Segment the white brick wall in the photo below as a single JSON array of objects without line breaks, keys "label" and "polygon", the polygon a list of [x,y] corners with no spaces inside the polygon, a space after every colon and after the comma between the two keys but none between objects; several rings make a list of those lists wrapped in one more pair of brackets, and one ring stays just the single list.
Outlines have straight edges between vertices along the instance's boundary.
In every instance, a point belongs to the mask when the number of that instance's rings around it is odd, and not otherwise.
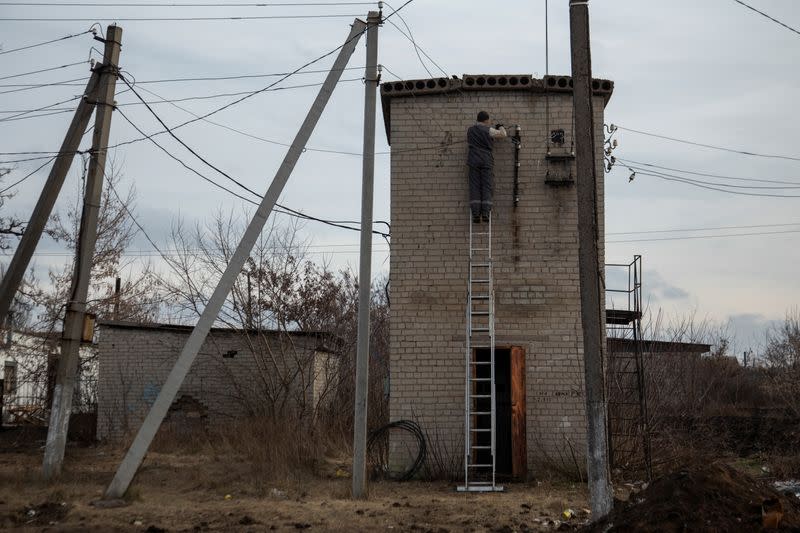
[{"label": "white brick wall", "polygon": [[[329,359],[337,357],[317,349],[323,339],[313,334],[258,334],[214,329],[205,341],[175,400],[192,398],[190,404],[202,407],[207,425],[235,417],[269,414],[283,407],[286,413],[312,413],[318,402],[329,397],[325,393],[337,364]],[[119,440],[137,431],[173,366],[190,333],[191,328],[171,326],[140,326],[118,323],[101,323],[99,332],[98,439]],[[222,356],[231,351],[237,352],[231,359]]]},{"label": "white brick wall", "polygon": [[[431,149],[432,143],[448,138],[462,142],[479,109],[489,111],[493,123],[520,124],[522,131],[519,178],[520,203],[513,209],[513,145],[508,141],[495,142],[495,176],[493,253],[496,294],[496,345],[524,347],[526,353],[528,465],[534,475],[540,465],[573,466],[573,451],[584,465],[586,420],[585,415],[578,268],[576,187],[545,185],[547,131],[562,127],[566,133],[566,150],[572,141],[572,93],[543,94],[525,91],[483,91],[395,97],[391,98],[391,209],[392,231],[391,276],[391,419],[414,419],[439,442],[431,444],[463,457],[465,321],[468,268],[468,199],[466,143]],[[600,232],[603,239],[603,97],[594,97]]]}]

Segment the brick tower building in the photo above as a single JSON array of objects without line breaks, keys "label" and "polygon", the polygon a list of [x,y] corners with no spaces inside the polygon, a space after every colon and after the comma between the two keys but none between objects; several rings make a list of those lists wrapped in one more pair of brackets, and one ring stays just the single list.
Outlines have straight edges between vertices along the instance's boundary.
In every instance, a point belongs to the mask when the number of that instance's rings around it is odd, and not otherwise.
[{"label": "brick tower building", "polygon": [[[578,268],[577,211],[573,141],[572,79],[566,75],[535,79],[528,75],[466,75],[462,77],[386,82],[381,87],[384,122],[391,149],[391,300],[390,419],[414,419],[427,435],[429,456],[434,453],[436,466],[457,470],[463,467],[465,432],[465,367],[470,224],[466,156],[466,131],[480,109],[490,113],[492,122],[506,125],[510,139],[495,141],[494,200],[492,232],[494,301],[497,475],[524,479],[546,467],[571,470],[584,467],[586,429]],[[603,257],[603,112],[613,90],[613,82],[593,79],[601,261]],[[402,464],[408,453],[402,435],[393,435],[389,460]],[[518,151],[513,140],[519,125]]]}]

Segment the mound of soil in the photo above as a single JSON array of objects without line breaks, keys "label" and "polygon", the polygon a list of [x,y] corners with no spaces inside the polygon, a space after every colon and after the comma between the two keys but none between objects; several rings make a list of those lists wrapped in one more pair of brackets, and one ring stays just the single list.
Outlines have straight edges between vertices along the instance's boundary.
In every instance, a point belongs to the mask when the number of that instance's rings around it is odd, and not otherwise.
[{"label": "mound of soil", "polygon": [[762,528],[762,503],[766,500],[777,499],[781,504],[772,503],[770,507],[780,506],[784,512],[777,531],[800,531],[800,502],[794,497],[780,494],[768,485],[726,465],[710,464],[691,468],[662,477],[652,482],[644,491],[632,496],[628,501],[616,501],[613,509],[609,516],[582,529],[583,533],[626,532],[704,532],[715,533],[768,531]]}]

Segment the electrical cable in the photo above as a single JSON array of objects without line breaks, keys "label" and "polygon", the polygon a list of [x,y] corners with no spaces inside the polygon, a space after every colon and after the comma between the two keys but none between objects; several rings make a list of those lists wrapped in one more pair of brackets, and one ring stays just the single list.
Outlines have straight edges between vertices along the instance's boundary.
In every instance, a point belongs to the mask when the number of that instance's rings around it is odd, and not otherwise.
[{"label": "electrical cable", "polygon": [[657,230],[648,230],[621,232],[609,232],[605,235],[625,235],[648,234],[666,233],[687,232],[710,231],[736,229],[743,229],[766,228],[779,227],[796,226],[800,225],[800,222],[796,222],[792,223],[767,224],[751,225],[726,226],[714,227],[690,228],[681,228]]},{"label": "electrical cable", "polygon": [[250,3],[179,3],[175,2],[165,3],[145,3],[141,2],[123,3],[93,2],[3,2],[0,6],[16,6],[39,7],[51,6],[54,7],[168,7],[172,8],[193,7],[261,7],[265,8],[272,7],[317,6],[342,6],[365,5],[375,4],[377,2],[318,2]]},{"label": "electrical cable", "polygon": [[0,123],[9,122],[28,120],[43,117],[57,115],[75,111],[76,108],[69,109],[52,111],[44,113],[32,114],[25,114],[28,116],[23,116],[15,118],[10,118],[0,119]]},{"label": "electrical cable", "polygon": [[[116,22],[190,22],[213,21],[236,21],[259,20],[318,19],[351,18],[358,17],[360,14],[317,14],[315,15],[280,15],[246,16],[206,17],[134,17],[112,18]],[[0,18],[0,22],[91,22],[97,18]]]},{"label": "electrical cable", "polygon": [[[738,185],[700,180],[653,170],[648,171],[663,176],[680,179],[695,183],[712,186],[732,188],[735,189],[763,189],[771,190],[790,189],[800,189],[800,183],[792,186],[788,185],[756,186],[757,185]],[[633,166],[628,167],[637,172],[646,172],[649,170]]]},{"label": "electrical cable", "polygon": [[735,191],[724,189],[709,185],[704,182],[687,178],[676,177],[669,175],[663,175],[650,172],[637,171],[637,175],[642,175],[659,178],[663,180],[683,183],[705,189],[737,195],[759,197],[786,198],[800,198],[800,195],[782,195],[763,193],[758,193]]},{"label": "electrical cable", "polygon": [[744,181],[781,184],[800,185],[800,181],[768,180],[769,179],[749,178],[735,177],[723,175],[684,170],[657,165],[650,163],[629,160],[618,157],[615,159],[625,165],[639,165],[647,167],[700,176],[739,181]]},{"label": "electrical cable", "polygon": [[37,70],[18,74],[0,77],[0,80],[3,80],[21,77],[62,69],[85,64],[88,62],[84,60],[78,62],[52,67]]},{"label": "electrical cable", "polygon": [[[225,97],[238,96],[250,93],[252,91],[242,91],[233,93],[217,93],[209,95],[194,96],[172,99],[163,99],[157,102],[150,101],[146,104],[155,104],[181,102],[196,100],[205,100]],[[264,92],[274,92],[278,91],[303,88],[316,87],[321,86],[323,82],[312,83],[279,87],[275,87]],[[145,102],[134,102],[132,103],[126,103],[116,104],[120,106],[143,105]],[[362,78],[349,78],[340,80],[340,82],[349,82],[362,81]],[[137,81],[135,85],[140,85]]]},{"label": "electrical cable", "polygon": [[637,242],[668,241],[687,240],[693,240],[711,238],[742,237],[745,236],[758,236],[783,234],[800,233],[800,230],[785,230],[787,231],[763,232],[742,233],[736,234],[717,235],[695,236],[671,237],[657,238],[634,239],[606,241],[606,244],[630,243]]},{"label": "electrical cable", "polygon": [[57,158],[57,156],[54,156],[37,168],[19,180],[1,190],[0,191],[0,195],[1,195],[16,186],[22,183],[31,177]]},{"label": "electrical cable", "polygon": [[385,464],[386,457],[380,457],[373,459],[374,467],[376,471],[372,474],[384,476],[397,481],[410,481],[422,467],[427,457],[427,442],[423,432],[417,423],[409,420],[399,420],[385,425],[371,432],[367,441],[367,452],[369,453],[379,442],[385,449],[389,447],[385,442],[391,430],[398,429],[408,432],[417,440],[418,446],[417,456],[409,468],[401,474],[397,475],[392,474],[389,470],[388,464]]},{"label": "electrical cable", "polygon": [[92,29],[74,34],[69,35],[55,39],[37,43],[9,50],[0,51],[0,55],[3,55],[11,53],[29,49],[42,46],[53,43],[58,42],[80,36],[88,33],[92,33]]},{"label": "electrical cable", "polygon": [[[149,140],[168,156],[180,164],[185,168],[216,187],[248,203],[258,206],[259,203],[249,198],[245,197],[204,175],[170,152],[155,140],[152,135],[149,136],[142,131],[123,111],[118,109],[121,116],[145,138]],[[319,222],[331,226],[354,231],[360,231],[360,228],[356,228],[335,222],[307,215],[300,212],[277,203],[275,205],[275,211],[281,213],[298,218]],[[387,237],[389,234],[372,229],[372,233]],[[245,186],[245,189],[261,198],[263,197]]]},{"label": "electrical cable", "polygon": [[[84,95],[78,95],[80,96],[75,96],[68,99],[34,109],[24,110],[4,111],[0,111],[0,113],[17,113],[9,117],[0,118],[0,121],[11,119],[30,113],[34,113],[46,110],[51,109],[59,105],[71,102],[80,99]],[[61,110],[72,110],[75,108],[62,108]]]},{"label": "electrical cable", "polygon": [[[289,72],[282,72],[278,73],[253,74],[241,75],[221,76],[187,77],[166,79],[144,80],[137,80],[136,85],[167,83],[182,82],[207,81],[214,81],[233,80],[259,78],[286,76]],[[328,73],[334,69],[319,69],[317,70],[310,70],[296,73],[296,75],[314,74],[321,73]],[[361,70],[365,67],[360,66],[358,67],[345,67],[339,71]]]},{"label": "electrical cable", "polygon": [[643,131],[616,125],[617,128],[621,130],[662,139],[669,140],[675,142],[702,147],[750,156],[798,161],[800,161],[800,157],[759,153],[729,148],[706,144],[696,142],[667,136]]},{"label": "electrical cable", "polygon": [[87,81],[89,77],[81,77],[83,78],[78,78],[56,82],[47,83],[39,84],[30,84],[22,86],[16,85],[0,85],[0,87],[20,87],[12,90],[0,91],[0,94],[7,94],[42,88],[47,87],[58,86],[68,82]]},{"label": "electrical cable", "polygon": [[738,0],[732,0],[735,2],[761,15],[774,22],[795,33],[800,35],[800,31],[794,28],[771,16],[764,12],[759,10],[754,7],[749,5],[742,1]]}]

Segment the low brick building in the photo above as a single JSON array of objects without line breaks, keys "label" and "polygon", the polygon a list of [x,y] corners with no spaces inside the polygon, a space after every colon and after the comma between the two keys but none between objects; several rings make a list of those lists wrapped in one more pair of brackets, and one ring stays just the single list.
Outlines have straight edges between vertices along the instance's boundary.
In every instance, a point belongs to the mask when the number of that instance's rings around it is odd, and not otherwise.
[{"label": "low brick building", "polygon": [[[333,395],[338,369],[338,358],[330,347],[331,337],[323,333],[309,332],[247,331],[224,328],[213,328],[202,346],[173,403],[165,423],[206,427],[238,417],[278,414],[310,417]],[[98,414],[97,439],[117,440],[137,431],[153,403],[191,332],[193,327],[162,324],[145,325],[119,322],[100,322],[98,337]]]},{"label": "low brick building", "polygon": [[[495,303],[498,473],[525,479],[543,466],[573,469],[584,465],[586,430],[578,268],[577,209],[573,147],[572,78],[563,75],[536,79],[529,75],[465,75],[461,78],[388,82],[381,85],[384,121],[391,148],[391,374],[390,419],[415,419],[428,435],[429,445],[443,461],[463,469],[464,435],[466,312],[469,259],[469,224],[466,131],[480,109],[490,113],[493,123],[504,123],[511,136],[520,125],[519,169],[515,174],[515,149],[510,141],[495,141],[493,240]],[[603,262],[603,112],[614,86],[608,80],[593,80],[600,251]],[[405,447],[395,435],[390,453],[395,463],[403,461]],[[511,455],[523,459],[512,464]]]}]

